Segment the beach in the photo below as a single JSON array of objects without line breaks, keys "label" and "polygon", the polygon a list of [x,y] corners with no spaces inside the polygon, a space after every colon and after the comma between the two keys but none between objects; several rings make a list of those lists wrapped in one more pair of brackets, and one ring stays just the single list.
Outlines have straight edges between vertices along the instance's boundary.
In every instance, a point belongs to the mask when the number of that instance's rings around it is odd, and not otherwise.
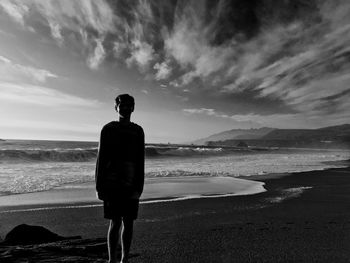
[{"label": "beach", "polygon": [[[140,205],[139,217],[135,224],[135,237],[132,245],[130,262],[350,262],[350,168],[335,168],[326,170],[286,174],[263,175],[250,178],[264,183],[266,191],[251,195],[229,196],[210,198],[199,198],[166,202],[144,203]],[[7,232],[19,224],[40,225],[62,236],[81,236],[81,238],[37,245],[0,246],[0,262],[106,262],[107,258],[106,242],[107,220],[103,219],[102,206],[86,202],[85,206],[80,204],[79,208],[74,204],[48,209],[47,204],[44,210],[37,206],[19,206],[11,211],[1,211],[0,237],[4,239]]]},{"label": "beach", "polygon": [[[123,238],[123,261],[134,263],[188,263],[293,262],[350,263],[350,0],[251,1],[237,0],[189,1],[55,0],[0,0],[0,178],[0,263],[113,263],[122,251],[121,245],[112,238],[115,232]],[[125,227],[116,229],[120,218]],[[132,226],[131,220],[135,215],[137,219]]]}]

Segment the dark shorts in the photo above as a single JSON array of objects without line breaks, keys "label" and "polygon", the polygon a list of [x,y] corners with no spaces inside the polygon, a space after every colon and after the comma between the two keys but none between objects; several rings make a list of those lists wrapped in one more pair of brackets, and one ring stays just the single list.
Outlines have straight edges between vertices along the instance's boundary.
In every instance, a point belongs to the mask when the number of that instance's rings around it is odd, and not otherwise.
[{"label": "dark shorts", "polygon": [[119,200],[108,201],[104,201],[104,218],[109,219],[117,219],[122,217],[126,217],[132,219],[136,219],[138,215],[139,201],[139,199],[117,199]]}]

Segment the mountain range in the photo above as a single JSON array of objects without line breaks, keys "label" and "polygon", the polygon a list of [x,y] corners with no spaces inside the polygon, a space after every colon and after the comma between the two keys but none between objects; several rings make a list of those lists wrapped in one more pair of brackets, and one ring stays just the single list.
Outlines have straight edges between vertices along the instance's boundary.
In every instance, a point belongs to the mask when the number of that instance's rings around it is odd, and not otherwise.
[{"label": "mountain range", "polygon": [[274,130],[276,130],[274,128],[262,127],[264,128],[254,129],[234,129],[217,133],[205,138],[199,139],[195,141],[192,142],[193,144],[202,145],[206,144],[211,141],[211,142],[220,141],[230,140],[234,139],[238,140],[253,139],[258,139],[269,133]]},{"label": "mountain range", "polygon": [[263,147],[301,147],[324,148],[345,148],[350,149],[350,124],[342,124],[344,125],[333,126],[316,129],[281,129],[264,127],[257,129],[234,129],[215,134],[192,142],[192,143],[197,145],[224,146],[236,146],[240,143],[245,142],[248,146]]}]

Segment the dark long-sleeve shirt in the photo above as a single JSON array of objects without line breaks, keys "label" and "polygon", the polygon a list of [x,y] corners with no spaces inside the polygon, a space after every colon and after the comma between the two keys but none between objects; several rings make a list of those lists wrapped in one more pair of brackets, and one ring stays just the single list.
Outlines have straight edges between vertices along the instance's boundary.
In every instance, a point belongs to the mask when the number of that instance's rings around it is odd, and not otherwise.
[{"label": "dark long-sleeve shirt", "polygon": [[144,154],[145,146],[143,129],[138,125],[132,122],[124,123],[113,121],[104,126],[101,131],[96,167],[95,179],[96,183],[96,190],[101,200],[123,197],[128,198],[139,198],[143,190],[144,182]]}]

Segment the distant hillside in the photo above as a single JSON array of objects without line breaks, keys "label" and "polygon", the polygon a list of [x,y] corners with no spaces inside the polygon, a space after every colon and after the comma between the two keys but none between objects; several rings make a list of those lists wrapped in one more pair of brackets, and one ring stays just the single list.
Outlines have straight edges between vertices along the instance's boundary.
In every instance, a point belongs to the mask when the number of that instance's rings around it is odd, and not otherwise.
[{"label": "distant hillside", "polygon": [[264,128],[254,129],[234,129],[215,134],[208,137],[197,140],[192,142],[193,144],[202,145],[206,144],[209,141],[222,141],[236,139],[240,140],[247,139],[256,139],[260,138],[265,135],[274,130],[273,128],[263,127]]},{"label": "distant hillside", "polygon": [[343,124],[345,125],[334,126],[317,129],[274,129],[259,138],[246,138],[238,136],[232,139],[216,141],[210,141],[205,143],[212,146],[216,145],[235,146],[243,140],[250,146],[261,147],[300,147],[309,148],[307,147],[316,148],[343,148],[350,149],[350,124]]},{"label": "distant hillside", "polygon": [[270,132],[264,136],[259,139],[266,140],[303,140],[332,141],[346,138],[346,137],[350,138],[350,124],[344,124],[346,125],[334,126],[317,129],[277,129]]}]

